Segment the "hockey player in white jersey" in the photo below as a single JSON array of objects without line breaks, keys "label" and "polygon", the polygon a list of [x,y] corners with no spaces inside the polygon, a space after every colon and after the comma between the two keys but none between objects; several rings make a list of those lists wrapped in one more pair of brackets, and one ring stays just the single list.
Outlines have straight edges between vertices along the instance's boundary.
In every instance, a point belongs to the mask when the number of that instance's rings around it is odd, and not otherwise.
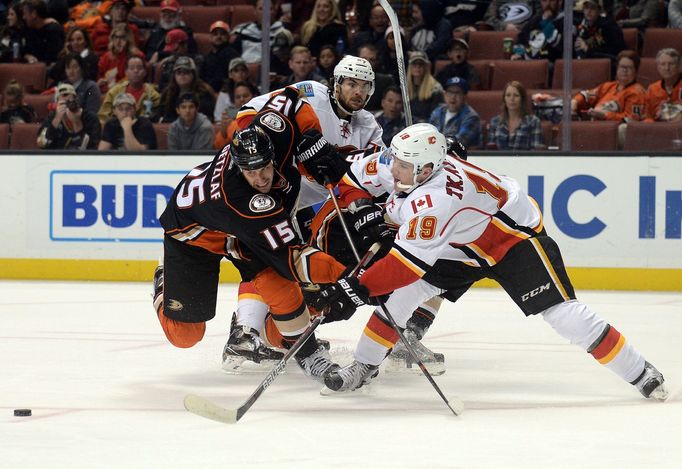
[{"label": "hockey player in white jersey", "polygon": [[[383,147],[382,130],[371,113],[363,109],[374,92],[375,85],[374,81],[375,75],[367,59],[346,55],[334,69],[334,78],[331,89],[318,82],[306,81],[288,86],[298,89],[300,98],[311,104],[320,123],[323,137],[330,143],[337,146],[342,154],[348,155],[348,159],[359,158],[355,151],[361,150],[365,155]],[[248,370],[255,363],[280,359],[282,354],[268,347],[267,339],[267,334],[258,334],[264,329],[268,308],[250,283],[244,281],[240,284],[237,310],[233,318],[230,337],[223,351],[223,369],[227,371]],[[313,180],[302,178],[298,206],[298,217],[299,223],[304,233],[314,214],[313,205],[323,202],[328,196],[328,190]],[[236,118],[239,128],[245,128],[264,106],[273,104],[272,97],[283,93],[281,89],[254,98],[241,108]],[[298,101],[290,103],[297,111],[302,104]],[[282,106],[287,106],[289,102],[282,101]]]},{"label": "hockey player in white jersey", "polygon": [[[389,192],[385,213],[399,228],[392,250],[369,268],[359,279],[354,277],[343,278],[322,290],[316,308],[330,307],[330,315],[348,319],[364,300],[393,292],[384,304],[399,327],[403,327],[418,304],[441,293],[455,302],[476,280],[489,277],[497,281],[527,316],[539,315],[562,336],[585,350],[602,364],[638,389],[644,397],[664,400],[668,395],[662,374],[641,355],[618,331],[577,300],[557,245],[544,229],[540,209],[513,178],[498,175],[462,160],[446,156],[446,138],[430,124],[416,124],[405,129],[393,138],[389,149],[354,163],[339,185],[343,201]],[[372,380],[378,373],[378,367],[399,337],[380,309],[376,309],[367,323],[354,353],[355,360],[347,366],[326,374],[325,385],[335,391],[354,390]]]}]

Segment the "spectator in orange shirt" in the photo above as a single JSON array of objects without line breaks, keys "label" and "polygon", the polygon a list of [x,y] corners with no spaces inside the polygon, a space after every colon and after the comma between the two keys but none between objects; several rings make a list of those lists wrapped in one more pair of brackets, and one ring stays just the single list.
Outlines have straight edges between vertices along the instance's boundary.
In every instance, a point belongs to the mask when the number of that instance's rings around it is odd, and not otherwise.
[{"label": "spectator in orange shirt", "polygon": [[215,149],[221,149],[230,142],[235,131],[238,130],[237,122],[235,119],[237,111],[245,104],[258,94],[258,89],[251,83],[247,81],[243,81],[235,84],[230,97],[233,104],[223,110],[219,126],[219,130],[215,133],[214,146]]},{"label": "spectator in orange shirt", "polygon": [[675,48],[665,48],[658,51],[656,58],[656,66],[661,79],[650,84],[646,93],[646,121],[673,121],[678,122],[682,121],[682,73],[680,69],[680,54]]},{"label": "spectator in orange shirt", "polygon": [[619,52],[617,59],[616,80],[603,83],[590,90],[584,90],[574,96],[571,102],[571,114],[579,114],[583,119],[598,120],[612,120],[620,122],[627,122],[633,120],[640,120],[644,118],[645,90],[636,80],[640,59],[636,52],[629,50]]}]

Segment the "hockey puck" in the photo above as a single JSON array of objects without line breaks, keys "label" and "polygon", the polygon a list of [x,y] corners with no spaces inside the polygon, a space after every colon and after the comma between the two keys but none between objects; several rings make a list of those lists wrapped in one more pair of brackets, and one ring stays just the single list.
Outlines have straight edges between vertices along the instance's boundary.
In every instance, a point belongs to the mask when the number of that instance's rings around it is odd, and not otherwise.
[{"label": "hockey puck", "polygon": [[15,409],[14,412],[14,416],[21,417],[31,416],[33,414],[32,413],[31,409]]}]

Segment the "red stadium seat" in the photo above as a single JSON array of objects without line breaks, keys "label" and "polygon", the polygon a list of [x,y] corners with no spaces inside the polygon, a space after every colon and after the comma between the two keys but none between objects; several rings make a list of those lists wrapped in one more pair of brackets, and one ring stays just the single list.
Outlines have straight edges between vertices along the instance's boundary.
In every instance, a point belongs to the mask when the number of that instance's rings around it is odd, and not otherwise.
[{"label": "red stadium seat", "polygon": [[655,57],[659,50],[665,48],[675,48],[679,51],[682,44],[682,29],[654,28],[647,28],[644,33],[644,37],[642,53],[642,57]]},{"label": "red stadium seat", "polygon": [[[614,151],[618,150],[618,128],[621,123],[614,121],[573,121],[571,124],[571,141],[572,151]],[[562,139],[563,125],[560,124],[555,143],[561,148]]]},{"label": "red stadium seat", "polygon": [[28,93],[39,93],[45,89],[46,81],[46,63],[39,62],[34,64],[22,63],[6,63],[0,64],[0,93],[4,88],[12,79],[15,79],[24,86],[24,90]]},{"label": "red stadium seat", "polygon": [[182,17],[185,23],[192,29],[194,33],[209,33],[210,26],[214,21],[222,20],[229,23],[230,13],[230,7],[226,6],[188,6],[183,8],[183,13]]},{"label": "red stadium seat", "polygon": [[7,124],[0,124],[0,149],[7,149],[9,146],[9,125]]},{"label": "red stadium seat", "polygon": [[514,80],[521,82],[527,88],[547,88],[548,74],[548,61],[544,59],[540,60],[495,60],[492,64],[492,76],[490,86],[490,90],[501,90],[507,82]]},{"label": "red stadium seat", "polygon": [[11,135],[9,149],[18,149],[25,150],[32,149],[36,150],[39,149],[36,140],[38,135],[38,131],[40,127],[41,123],[23,123],[11,125]]},{"label": "red stadium seat", "polygon": [[231,29],[238,25],[244,23],[252,22],[256,20],[256,11],[254,6],[250,4],[238,4],[230,7],[230,17],[229,22]]},{"label": "red stadium seat", "polygon": [[136,6],[131,10],[131,15],[137,18],[145,20],[150,20],[156,22],[158,22],[160,18],[160,6]]},{"label": "red stadium seat", "polygon": [[168,131],[171,124],[169,123],[154,123],[153,125],[157,141],[157,149],[164,150],[168,149]]},{"label": "red stadium seat", "polygon": [[199,33],[195,32],[193,35],[195,40],[197,44],[198,52],[202,55],[208,54],[211,50],[211,37],[210,33]]},{"label": "red stadium seat", "polygon": [[483,91],[470,91],[467,95],[467,102],[479,115],[481,119],[489,122],[493,117],[501,112],[502,96],[502,92],[499,90],[487,90]]},{"label": "red stadium seat", "polygon": [[[611,61],[607,58],[601,58],[597,59],[587,59],[573,60],[572,64],[573,80],[571,88],[586,89],[590,89],[598,85],[611,79]],[[552,89],[563,89],[563,77],[564,63],[563,59],[558,59],[555,64],[554,72],[552,80]]]},{"label": "red stadium seat", "polygon": [[623,150],[628,151],[640,151],[644,152],[653,151],[676,151],[679,153],[682,148],[682,123],[678,122],[632,122],[627,125]]},{"label": "red stadium seat", "polygon": [[[478,71],[481,81],[480,86],[480,90],[489,90],[490,74],[490,60],[473,60],[468,62]],[[448,59],[435,61],[433,75],[437,74],[446,66],[452,62]]]},{"label": "red stadium seat", "polygon": [[505,57],[503,46],[505,38],[510,38],[515,42],[519,33],[503,31],[472,31],[469,36],[469,59],[473,60],[488,59],[504,59]]},{"label": "red stadium seat", "polygon": [[646,88],[652,83],[661,79],[656,67],[656,59],[653,57],[642,57],[640,62],[640,66],[638,71],[637,80],[640,84]]},{"label": "red stadium seat", "polygon": [[48,105],[54,101],[54,95],[50,94],[51,95],[38,94],[34,95],[28,94],[24,94],[24,102],[34,108],[38,121],[41,122],[46,118],[49,112]]},{"label": "red stadium seat", "polygon": [[640,34],[638,28],[624,28],[623,33],[626,49],[633,50],[639,53],[641,45],[640,44]]}]

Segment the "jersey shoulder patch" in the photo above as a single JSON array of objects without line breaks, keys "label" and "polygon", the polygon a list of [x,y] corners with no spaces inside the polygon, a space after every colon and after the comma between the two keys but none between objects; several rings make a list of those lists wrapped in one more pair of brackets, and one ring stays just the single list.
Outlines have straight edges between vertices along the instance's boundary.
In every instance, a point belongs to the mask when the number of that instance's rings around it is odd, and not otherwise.
[{"label": "jersey shoulder patch", "polygon": [[311,82],[301,82],[295,85],[298,89],[300,94],[307,97],[312,97],[316,94],[315,93],[313,86]]},{"label": "jersey shoulder patch", "polygon": [[273,198],[266,194],[255,194],[251,199],[249,204],[249,208],[252,212],[259,213],[266,212],[274,208],[276,204]]},{"label": "jersey shoulder patch", "polygon": [[283,132],[286,126],[284,121],[281,116],[273,112],[268,112],[259,116],[260,123],[271,130],[275,132]]},{"label": "jersey shoulder patch", "polygon": [[433,202],[430,194],[425,194],[410,201],[410,205],[414,214],[418,214],[420,212],[428,209],[433,207]]}]

